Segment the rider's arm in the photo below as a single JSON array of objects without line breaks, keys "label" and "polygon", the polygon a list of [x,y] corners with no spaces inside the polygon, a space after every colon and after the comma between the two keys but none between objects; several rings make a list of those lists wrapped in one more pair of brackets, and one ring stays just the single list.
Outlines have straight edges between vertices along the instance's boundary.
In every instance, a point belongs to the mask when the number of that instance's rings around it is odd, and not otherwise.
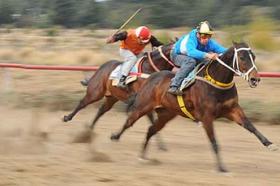
[{"label": "rider's arm", "polygon": [[161,45],[163,45],[163,43],[158,40],[157,39],[157,38],[152,35],[150,39],[150,44],[151,42],[152,47],[157,47]]},{"label": "rider's arm", "polygon": [[224,53],[224,52],[228,49],[224,47],[215,41],[215,40],[212,39],[209,41],[210,43],[209,42],[211,50],[212,51],[218,54]]},{"label": "rider's arm", "polygon": [[123,31],[123,32],[118,33],[114,35],[113,34],[114,42],[121,40],[125,40],[127,37],[127,33],[128,35],[127,31]]},{"label": "rider's arm", "polygon": [[203,60],[206,57],[207,53],[199,50],[197,48],[196,50],[197,44],[194,40],[193,41],[190,37],[189,40],[187,42],[186,47],[187,55],[191,57],[199,60]]},{"label": "rider's arm", "polygon": [[106,43],[113,43],[120,40],[125,40],[127,37],[127,33],[128,35],[127,31],[122,31],[124,32],[117,33],[112,36],[108,38],[107,39]]}]

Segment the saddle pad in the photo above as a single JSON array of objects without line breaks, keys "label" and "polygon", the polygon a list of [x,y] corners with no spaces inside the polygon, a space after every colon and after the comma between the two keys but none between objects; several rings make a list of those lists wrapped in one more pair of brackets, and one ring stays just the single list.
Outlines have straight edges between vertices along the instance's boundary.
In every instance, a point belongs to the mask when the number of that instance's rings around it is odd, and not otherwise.
[{"label": "saddle pad", "polygon": [[[121,68],[122,64],[121,64],[117,66],[111,73],[109,77],[109,79],[120,79],[121,73]],[[131,72],[133,73],[137,73],[135,74],[139,73],[138,70],[139,65],[142,60],[145,56],[142,56],[142,57],[138,59],[136,63],[130,71],[131,74]]]},{"label": "saddle pad", "polygon": [[[128,84],[137,80],[138,77],[134,75],[132,76],[128,76],[125,81],[125,84]],[[113,86],[117,86],[118,82],[119,84],[119,79],[112,79],[112,84]]]},{"label": "saddle pad", "polygon": [[200,63],[200,64],[196,66],[194,70],[189,73],[189,75],[185,78],[181,84],[180,89],[181,90],[185,89],[189,87],[195,82],[196,78],[196,74],[203,65],[205,65],[205,63]]}]

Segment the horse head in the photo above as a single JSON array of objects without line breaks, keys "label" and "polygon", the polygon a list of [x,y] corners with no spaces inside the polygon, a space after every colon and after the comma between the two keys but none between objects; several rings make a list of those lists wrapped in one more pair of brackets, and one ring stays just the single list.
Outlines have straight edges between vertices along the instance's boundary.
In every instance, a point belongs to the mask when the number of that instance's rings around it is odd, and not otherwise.
[{"label": "horse head", "polygon": [[260,77],[258,74],[257,68],[255,64],[255,56],[248,44],[243,42],[241,43],[239,43],[233,42],[234,50],[234,60],[235,62],[233,67],[238,71],[239,75],[248,81],[250,87],[253,88],[257,86],[260,81]]},{"label": "horse head", "polygon": [[[257,86],[260,81],[260,77],[258,74],[257,68],[255,64],[255,56],[248,44],[244,42],[239,43],[235,42],[233,42],[233,46],[218,59],[217,60],[219,63],[226,67],[234,73],[242,77],[247,81],[248,81],[250,87],[253,88]],[[226,63],[223,61],[228,61],[232,63],[230,64]]]}]

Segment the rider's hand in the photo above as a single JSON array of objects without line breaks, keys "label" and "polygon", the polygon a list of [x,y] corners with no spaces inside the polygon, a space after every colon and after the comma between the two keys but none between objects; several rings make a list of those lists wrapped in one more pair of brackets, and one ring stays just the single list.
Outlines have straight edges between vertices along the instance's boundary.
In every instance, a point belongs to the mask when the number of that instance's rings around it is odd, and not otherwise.
[{"label": "rider's hand", "polygon": [[115,37],[111,36],[107,38],[106,41],[107,44],[112,43],[114,42],[114,38]]},{"label": "rider's hand", "polygon": [[157,48],[159,47],[154,47],[156,46],[152,47],[152,51],[159,49]]},{"label": "rider's hand", "polygon": [[219,55],[216,53],[207,53],[206,56],[206,58],[208,58],[212,60],[216,60],[217,59]]}]

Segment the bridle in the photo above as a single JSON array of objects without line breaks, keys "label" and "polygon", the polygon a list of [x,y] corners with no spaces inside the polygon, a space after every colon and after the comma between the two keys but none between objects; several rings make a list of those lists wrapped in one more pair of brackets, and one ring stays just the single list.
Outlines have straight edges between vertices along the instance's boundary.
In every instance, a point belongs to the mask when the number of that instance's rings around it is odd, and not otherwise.
[{"label": "bridle", "polygon": [[[251,48],[247,47],[249,48],[237,48],[239,49],[234,48],[234,54],[232,64],[233,67],[230,66],[223,61],[219,58],[216,59],[218,63],[219,63],[225,67],[239,76],[243,77],[244,79],[248,81],[250,72],[254,69],[258,70],[253,59],[251,52]],[[209,68],[211,64],[214,61],[210,61],[206,67],[206,73],[204,77],[203,78],[197,77],[197,79],[199,79],[208,83],[209,83],[215,87],[221,89],[229,89],[234,86],[234,82],[232,81],[228,83],[224,83],[216,80],[209,74]],[[238,52],[241,51],[248,51],[252,65],[252,67],[244,73],[240,71],[240,69],[238,61]],[[202,70],[201,68],[200,70]]]},{"label": "bridle", "polygon": [[[224,62],[220,59],[218,58],[216,59],[219,63],[227,68],[239,76],[240,76],[246,80],[250,79],[249,78],[249,75],[252,70],[257,70],[257,68],[253,59],[251,52],[250,53],[251,49],[250,47],[246,48],[237,48],[239,49],[234,48],[234,52],[233,63],[233,67],[231,67]],[[238,52],[240,51],[248,51],[250,59],[251,63],[252,63],[252,67],[245,72],[244,73],[240,71],[240,69],[238,61]]]}]

